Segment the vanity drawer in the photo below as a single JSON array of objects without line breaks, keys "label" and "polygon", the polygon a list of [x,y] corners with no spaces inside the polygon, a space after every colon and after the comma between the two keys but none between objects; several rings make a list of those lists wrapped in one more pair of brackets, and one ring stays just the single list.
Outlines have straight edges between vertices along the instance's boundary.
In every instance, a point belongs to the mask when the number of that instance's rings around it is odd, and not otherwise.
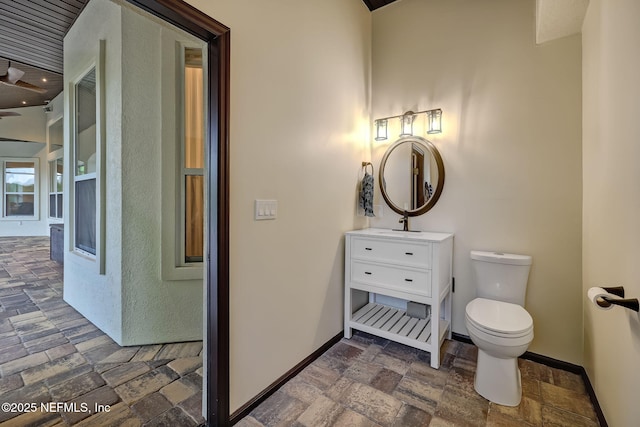
[{"label": "vanity drawer", "polygon": [[431,270],[422,270],[406,269],[393,266],[367,263],[366,262],[352,261],[351,266],[351,280],[358,282],[381,286],[386,288],[415,293],[430,297],[431,295]]},{"label": "vanity drawer", "polygon": [[356,237],[352,239],[351,248],[351,256],[354,258],[379,261],[390,263],[398,263],[423,268],[431,268],[431,259],[432,247],[430,243],[422,243],[393,240],[372,239]]}]

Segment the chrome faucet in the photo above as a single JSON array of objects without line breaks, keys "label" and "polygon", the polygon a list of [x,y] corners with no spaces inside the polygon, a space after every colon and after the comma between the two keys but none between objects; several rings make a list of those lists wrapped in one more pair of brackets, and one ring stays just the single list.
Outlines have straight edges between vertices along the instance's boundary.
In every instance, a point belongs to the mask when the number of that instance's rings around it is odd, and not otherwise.
[{"label": "chrome faucet", "polygon": [[408,211],[406,210],[404,210],[403,216],[399,221],[399,223],[403,223],[403,231],[409,231],[408,227],[408,223],[409,219],[408,218]]}]

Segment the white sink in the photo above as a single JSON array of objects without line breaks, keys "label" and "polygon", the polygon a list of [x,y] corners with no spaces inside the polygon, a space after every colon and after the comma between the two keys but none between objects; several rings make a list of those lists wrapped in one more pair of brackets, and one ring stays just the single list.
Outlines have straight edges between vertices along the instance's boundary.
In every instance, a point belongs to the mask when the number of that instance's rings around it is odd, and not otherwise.
[{"label": "white sink", "polygon": [[390,229],[372,228],[360,230],[360,233],[365,233],[371,235],[387,236],[400,237],[411,239],[428,239],[438,241],[445,239],[449,236],[447,233],[438,233],[418,230],[406,231]]}]

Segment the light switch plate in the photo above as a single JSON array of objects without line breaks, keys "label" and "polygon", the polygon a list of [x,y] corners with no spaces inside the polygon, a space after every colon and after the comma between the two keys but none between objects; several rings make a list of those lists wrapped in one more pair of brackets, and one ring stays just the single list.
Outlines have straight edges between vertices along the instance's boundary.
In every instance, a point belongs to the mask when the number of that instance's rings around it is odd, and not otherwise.
[{"label": "light switch plate", "polygon": [[277,200],[265,200],[255,199],[255,220],[264,220],[275,219],[277,218],[278,202]]}]

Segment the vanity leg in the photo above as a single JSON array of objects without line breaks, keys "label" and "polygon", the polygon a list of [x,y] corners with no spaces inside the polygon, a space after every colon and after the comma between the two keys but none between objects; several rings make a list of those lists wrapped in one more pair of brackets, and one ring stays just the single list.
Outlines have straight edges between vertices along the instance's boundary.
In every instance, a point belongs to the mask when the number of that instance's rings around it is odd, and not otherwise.
[{"label": "vanity leg", "polygon": [[353,311],[352,302],[352,290],[348,285],[350,278],[350,264],[349,260],[350,248],[350,239],[345,239],[345,263],[344,286],[344,338],[350,339],[352,335],[352,329],[349,325],[352,315]]},{"label": "vanity leg", "polygon": [[431,367],[438,370],[440,363],[440,337],[439,333],[440,313],[441,307],[440,302],[436,300],[437,301],[431,307],[431,344],[432,348],[431,353]]},{"label": "vanity leg", "polygon": [[349,327],[349,324],[352,314],[351,289],[347,287],[345,289],[344,313],[344,338],[350,339],[352,335],[352,328]]},{"label": "vanity leg", "polygon": [[430,362],[431,367],[435,369],[439,369],[440,363],[440,347],[437,347],[432,350],[431,355],[431,364]]},{"label": "vanity leg", "polygon": [[447,339],[450,340],[452,339],[452,325],[451,327],[452,319],[452,297],[451,292],[449,292],[445,300],[445,312],[444,319],[448,322],[449,326],[448,328]]}]

